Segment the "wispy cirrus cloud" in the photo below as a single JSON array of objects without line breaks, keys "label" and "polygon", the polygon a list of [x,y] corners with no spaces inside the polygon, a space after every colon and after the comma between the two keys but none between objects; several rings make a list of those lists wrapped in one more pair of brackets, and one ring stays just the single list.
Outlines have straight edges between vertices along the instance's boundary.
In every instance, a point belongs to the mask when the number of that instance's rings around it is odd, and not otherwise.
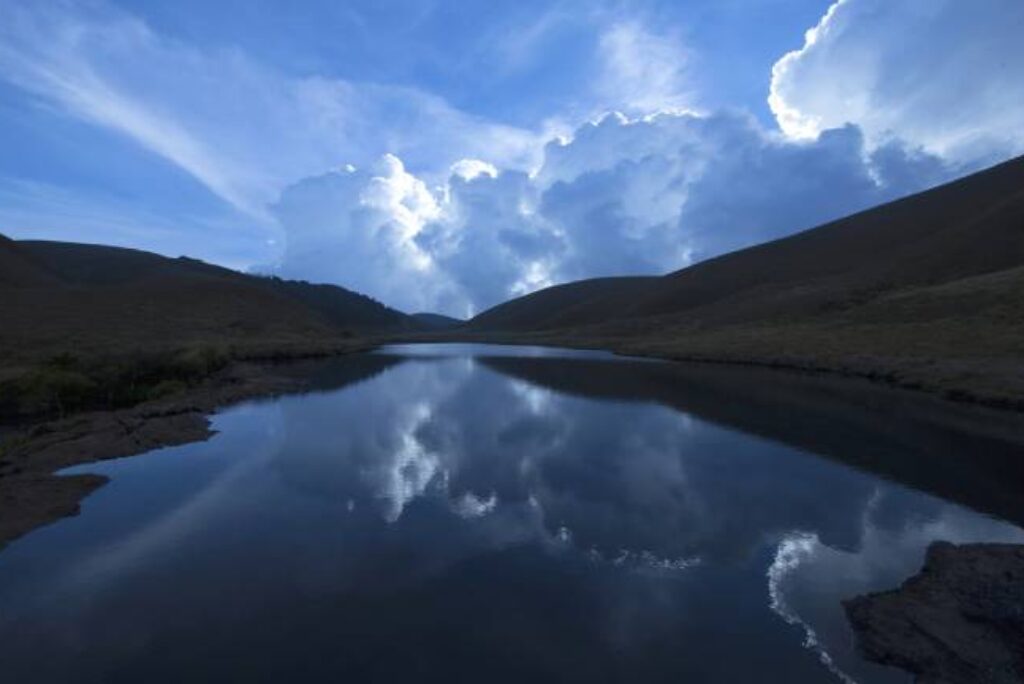
[{"label": "wispy cirrus cloud", "polygon": [[423,173],[442,170],[463,156],[486,157],[505,166],[529,166],[541,145],[535,132],[477,118],[450,106],[444,99],[411,87],[349,81],[313,75],[294,76],[254,60],[240,51],[224,48],[199,49],[159,35],[139,19],[107,6],[11,4],[0,5],[0,77],[65,114],[121,133],[189,174],[220,198],[256,220],[270,221],[266,208],[288,182],[346,163],[369,164],[383,152],[396,152]]},{"label": "wispy cirrus cloud", "polygon": [[634,113],[689,110],[693,107],[695,98],[687,73],[690,61],[685,44],[678,34],[657,34],[639,20],[618,20],[604,30],[598,43],[602,70],[597,79],[598,100],[605,109],[618,109]]},{"label": "wispy cirrus cloud", "polygon": [[[266,216],[254,196],[253,186],[259,186],[260,180],[202,139],[183,122],[160,108],[157,103],[132,92],[131,83],[112,76],[110,66],[120,66],[120,59],[147,60],[166,69],[174,66],[174,50],[165,45],[141,22],[123,15],[83,16],[69,11],[61,5],[56,8],[6,6],[0,34],[0,73],[10,82],[71,115],[127,135],[146,148],[180,167],[231,205],[256,217]],[[197,55],[182,55],[194,70]]]}]

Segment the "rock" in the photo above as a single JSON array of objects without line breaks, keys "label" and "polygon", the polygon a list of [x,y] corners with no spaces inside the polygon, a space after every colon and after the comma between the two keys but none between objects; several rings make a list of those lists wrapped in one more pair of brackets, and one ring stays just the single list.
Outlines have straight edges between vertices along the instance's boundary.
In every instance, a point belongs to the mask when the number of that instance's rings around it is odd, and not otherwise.
[{"label": "rock", "polygon": [[945,542],[935,542],[928,550],[923,570],[895,590],[857,597],[843,603],[857,636],[859,648],[865,657],[878,663],[900,667],[915,674],[919,684],[1018,684],[1024,681],[1024,545],[1002,544],[973,544],[958,546]]}]

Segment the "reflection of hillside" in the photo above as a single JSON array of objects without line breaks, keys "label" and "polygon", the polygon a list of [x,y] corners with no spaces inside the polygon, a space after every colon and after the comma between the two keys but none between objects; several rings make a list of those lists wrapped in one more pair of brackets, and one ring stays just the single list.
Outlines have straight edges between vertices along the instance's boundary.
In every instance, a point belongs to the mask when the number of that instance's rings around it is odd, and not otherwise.
[{"label": "reflection of hillside", "polygon": [[506,356],[482,358],[479,362],[501,373],[561,392],[596,398],[656,402],[704,419],[777,441],[863,469],[1017,523],[1024,523],[1024,500],[1019,496],[1024,479],[1024,428],[1019,417],[991,414],[968,407],[951,406],[926,398],[864,384],[761,370],[690,364],[665,364],[625,360],[555,359]]},{"label": "reflection of hillside", "polygon": [[310,392],[327,392],[340,390],[373,378],[392,367],[399,365],[407,360],[398,356],[379,354],[352,354],[328,359],[314,359],[306,361],[290,362],[280,366],[280,375],[302,379],[304,387]]}]

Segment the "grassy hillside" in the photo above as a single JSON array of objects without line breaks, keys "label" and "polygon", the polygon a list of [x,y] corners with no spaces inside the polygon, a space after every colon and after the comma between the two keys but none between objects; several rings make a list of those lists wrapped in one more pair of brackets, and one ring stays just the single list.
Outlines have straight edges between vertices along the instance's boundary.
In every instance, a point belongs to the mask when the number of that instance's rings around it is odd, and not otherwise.
[{"label": "grassy hillside", "polygon": [[782,239],[713,259],[662,277],[645,279],[596,279],[548,289],[492,308],[469,322],[465,329],[480,336],[598,346],[663,356],[763,363],[826,369],[884,377],[897,382],[1000,403],[1024,404],[1024,158],[1019,158],[961,180]]},{"label": "grassy hillside", "polygon": [[0,248],[0,414],[71,408],[96,402],[120,405],[195,382],[236,358],[288,356],[331,351],[355,346],[358,338],[418,328],[416,321],[367,297],[334,286],[251,276],[183,257],[174,259],[132,249],[40,241],[12,241],[3,237]]},{"label": "grassy hillside", "polygon": [[244,288],[255,297],[285,298],[301,304],[307,314],[311,312],[329,326],[356,331],[375,331],[401,329],[416,326],[411,318],[368,297],[337,286],[248,275],[185,257],[173,259],[137,250],[104,246],[42,241],[18,241],[15,245],[65,284],[80,287],[103,287],[106,294],[114,293],[114,288],[149,286],[159,282],[184,285],[198,282]]}]

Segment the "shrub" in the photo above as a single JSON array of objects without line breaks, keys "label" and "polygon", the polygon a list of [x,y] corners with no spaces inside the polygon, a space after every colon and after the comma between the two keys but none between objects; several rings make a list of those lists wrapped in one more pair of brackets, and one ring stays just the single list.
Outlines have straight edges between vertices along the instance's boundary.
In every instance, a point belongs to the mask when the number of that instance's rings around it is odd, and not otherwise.
[{"label": "shrub", "polygon": [[71,411],[92,408],[115,408],[180,393],[197,384],[229,363],[231,356],[226,348],[209,345],[198,345],[175,351],[138,352],[85,361],[68,352],[54,355],[21,376],[0,384],[0,414],[19,416],[48,414],[62,416]]},{"label": "shrub", "polygon": [[146,399],[157,399],[182,393],[188,389],[188,385],[180,380],[164,380],[146,390]]},{"label": "shrub", "polygon": [[45,365],[22,377],[19,382],[19,393],[30,412],[55,412],[60,416],[85,405],[93,394],[97,385],[95,381],[81,372]]}]

